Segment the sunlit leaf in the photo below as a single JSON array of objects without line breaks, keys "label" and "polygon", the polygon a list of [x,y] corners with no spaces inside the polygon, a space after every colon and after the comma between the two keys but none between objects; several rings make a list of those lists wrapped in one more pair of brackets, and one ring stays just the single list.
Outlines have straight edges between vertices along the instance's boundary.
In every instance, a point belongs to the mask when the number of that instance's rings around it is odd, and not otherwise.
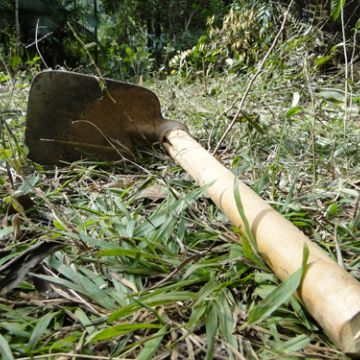
[{"label": "sunlit leaf", "polygon": [[333,20],[337,21],[340,16],[342,8],[345,6],[346,2],[346,0],[331,0],[331,15],[333,19]]},{"label": "sunlit leaf", "polygon": [[10,159],[13,155],[13,151],[10,149],[8,149],[0,148],[0,159],[5,160]]},{"label": "sunlit leaf", "polygon": [[320,66],[329,62],[333,57],[332,55],[329,55],[325,56],[321,56],[316,58],[315,60],[315,64],[318,66]]},{"label": "sunlit leaf", "polygon": [[356,23],[355,25],[355,29],[358,30],[360,30],[360,18],[359,18]]},{"label": "sunlit leaf", "polygon": [[302,111],[302,107],[301,106],[297,106],[295,107],[294,107],[288,110],[286,114],[286,117],[290,118],[295,115],[301,112]]}]

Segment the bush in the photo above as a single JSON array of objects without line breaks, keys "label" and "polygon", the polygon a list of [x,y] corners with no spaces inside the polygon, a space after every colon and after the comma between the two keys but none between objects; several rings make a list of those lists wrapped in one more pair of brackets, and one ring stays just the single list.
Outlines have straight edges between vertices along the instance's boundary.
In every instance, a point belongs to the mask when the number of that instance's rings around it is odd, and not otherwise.
[{"label": "bush", "polygon": [[237,71],[243,67],[250,66],[256,63],[268,48],[273,38],[273,30],[274,26],[272,20],[273,9],[271,4],[261,4],[252,6],[242,5],[235,3],[224,17],[221,26],[217,27],[214,23],[215,17],[213,16],[208,19],[208,27],[207,34],[200,37],[197,43],[192,49],[181,52],[174,57],[170,62],[170,66],[173,70],[181,72],[192,68],[210,73],[213,69],[222,71],[225,67],[231,71]]}]

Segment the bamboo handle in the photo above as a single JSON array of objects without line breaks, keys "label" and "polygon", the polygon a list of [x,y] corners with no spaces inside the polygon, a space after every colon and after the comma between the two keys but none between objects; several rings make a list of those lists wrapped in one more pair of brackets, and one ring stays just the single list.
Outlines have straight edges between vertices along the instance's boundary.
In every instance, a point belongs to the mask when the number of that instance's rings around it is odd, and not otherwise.
[{"label": "bamboo handle", "polygon": [[[308,245],[310,254],[306,273],[298,293],[300,299],[307,310],[339,347],[346,353],[360,354],[360,283],[335,262],[318,246],[307,237],[295,226],[272,208],[244,183],[239,181],[239,190],[246,217],[257,243],[260,254],[280,279],[284,280],[301,267],[304,244]],[[214,182],[208,189],[208,194],[213,201],[227,216],[234,225],[243,228],[243,224],[237,209],[233,191],[234,187],[235,176],[195,141],[185,130],[171,130],[165,136],[163,146],[170,155],[200,186]]]}]

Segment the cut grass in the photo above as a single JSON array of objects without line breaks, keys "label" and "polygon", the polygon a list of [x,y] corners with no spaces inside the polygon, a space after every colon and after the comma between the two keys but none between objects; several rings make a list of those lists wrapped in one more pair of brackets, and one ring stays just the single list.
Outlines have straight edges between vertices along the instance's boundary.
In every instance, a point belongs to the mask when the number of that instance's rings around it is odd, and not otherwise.
[{"label": "cut grass", "polygon": [[[145,174],[133,164],[85,161],[58,168],[46,169],[27,160],[23,141],[24,119],[29,83],[26,78],[19,76],[15,86],[6,82],[1,84],[1,167],[2,225],[0,232],[2,243],[0,267],[41,241],[59,241],[65,248],[50,255],[30,271],[22,282],[0,299],[1,317],[0,349],[4,359],[74,358],[80,353],[82,358],[113,359],[161,359],[169,357],[183,359],[298,359],[303,358],[346,359],[304,311],[296,298],[283,291],[274,275],[252,261],[228,222],[204,194],[206,189],[198,189],[189,178],[159,149],[140,161],[149,172]],[[286,217],[319,243],[328,253],[356,277],[360,278],[359,243],[360,131],[355,114],[349,117],[347,125],[348,137],[344,145],[341,104],[329,92],[342,96],[337,76],[330,79],[309,73],[308,78],[314,91],[315,106],[311,106],[305,76],[299,68],[296,76],[286,79],[286,73],[275,68],[272,82],[265,77],[252,89],[246,111],[261,126],[262,132],[244,117],[239,122],[219,154],[220,159]],[[233,111],[230,105],[244,87],[248,77],[230,75],[208,79],[208,95],[204,98],[199,81],[188,83],[173,77],[148,85],[160,95],[166,117],[183,121],[206,147],[214,147]],[[143,189],[158,181],[168,190],[158,201],[138,196]],[[254,324],[249,323],[249,314],[255,314],[254,307],[262,310]],[[291,110],[295,92],[300,95],[298,110]],[[353,85],[354,100],[359,99],[359,88]],[[281,291],[282,301],[270,298]],[[314,170],[314,148],[317,166]]]}]

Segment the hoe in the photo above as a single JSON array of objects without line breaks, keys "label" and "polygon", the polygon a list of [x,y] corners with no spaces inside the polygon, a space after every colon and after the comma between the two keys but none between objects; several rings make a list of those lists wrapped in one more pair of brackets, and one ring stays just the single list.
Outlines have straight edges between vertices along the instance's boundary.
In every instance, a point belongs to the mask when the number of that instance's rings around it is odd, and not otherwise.
[{"label": "hoe", "polygon": [[[308,312],[321,326],[342,351],[357,356],[360,352],[360,283],[336,263],[319,247],[290,222],[277,212],[246,185],[238,179],[227,169],[190,136],[185,126],[175,121],[166,120],[162,117],[159,100],[153,92],[141,87],[117,81],[62,71],[46,71],[37,75],[32,82],[29,98],[26,128],[26,143],[29,149],[29,158],[38,163],[48,165],[74,161],[89,156],[112,160],[119,159],[119,156],[129,157],[138,149],[149,147],[156,143],[160,143],[166,151],[200,186],[208,184],[208,194],[217,207],[222,210],[232,223],[246,233],[244,229],[247,223],[256,242],[259,254],[278,277],[283,281],[302,266],[303,250],[306,243],[309,250],[307,267],[297,294],[301,302]],[[245,216],[240,216],[235,197],[239,193]],[[234,192],[234,186],[238,187],[238,192]]]}]

